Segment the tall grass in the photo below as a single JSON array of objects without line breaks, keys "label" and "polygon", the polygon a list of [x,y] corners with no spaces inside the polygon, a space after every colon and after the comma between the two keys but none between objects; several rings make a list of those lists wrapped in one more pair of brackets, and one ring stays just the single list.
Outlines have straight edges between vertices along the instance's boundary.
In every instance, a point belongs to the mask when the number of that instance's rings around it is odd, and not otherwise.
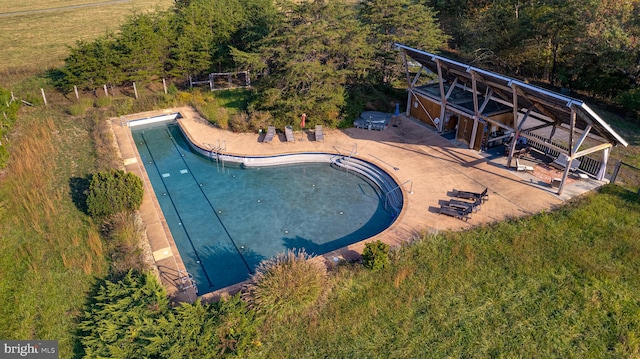
[{"label": "tall grass", "polygon": [[73,203],[70,193],[70,179],[77,176],[84,176],[93,168],[94,162],[92,146],[85,121],[73,121],[60,115],[60,110],[53,108],[23,109],[10,142],[11,155],[10,162],[0,186],[0,273],[0,337],[7,339],[55,339],[60,341],[60,357],[70,357],[72,350],[72,328],[94,277],[105,273],[107,266],[101,239],[96,227]]},{"label": "tall grass", "polygon": [[640,354],[640,213],[640,201],[636,195],[613,186],[568,204],[559,210],[463,232],[426,236],[417,242],[393,253],[391,268],[377,271],[343,269],[337,277],[332,293],[318,315],[302,315],[290,318],[286,326],[273,326],[274,319],[265,323],[269,330],[257,357],[286,357],[307,358],[324,357],[409,358],[476,357],[587,358],[636,357]]}]

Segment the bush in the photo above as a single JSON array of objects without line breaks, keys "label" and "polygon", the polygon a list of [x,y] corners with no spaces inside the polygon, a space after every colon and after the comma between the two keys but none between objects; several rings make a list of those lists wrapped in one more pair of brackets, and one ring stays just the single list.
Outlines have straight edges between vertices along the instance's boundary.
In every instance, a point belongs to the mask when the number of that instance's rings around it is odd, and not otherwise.
[{"label": "bush", "polygon": [[95,101],[95,106],[99,108],[105,108],[111,106],[112,102],[112,98],[109,96],[105,96],[101,97],[98,97]]},{"label": "bush", "polygon": [[140,244],[144,237],[144,225],[138,215],[134,213],[121,212],[111,216],[105,224],[103,228],[107,241],[111,263],[110,267],[112,278],[120,278],[131,270],[141,273],[148,269],[143,257],[143,252]]},{"label": "bush", "polygon": [[87,111],[93,107],[93,101],[90,99],[86,98],[82,98],[77,102],[71,104],[67,110],[67,113],[73,116],[75,116],[84,115]]},{"label": "bush", "polygon": [[293,315],[301,314],[319,300],[327,287],[327,271],[324,263],[314,260],[303,250],[293,250],[278,254],[275,258],[261,262],[252,278],[251,284],[247,285],[243,297],[257,313],[281,319]]},{"label": "bush", "polygon": [[637,89],[632,89],[624,92],[617,96],[616,101],[626,109],[633,111],[640,111],[640,89],[636,88]]},{"label": "bush", "polygon": [[388,245],[378,240],[376,241],[367,243],[363,251],[363,265],[367,268],[373,270],[378,270],[387,267],[389,263],[389,245]]},{"label": "bush", "polygon": [[95,218],[105,218],[121,212],[133,211],[139,209],[142,201],[143,191],[143,184],[141,179],[132,173],[126,173],[121,170],[110,170],[112,171],[99,172],[93,175],[90,184],[87,197],[87,207],[90,215]]},{"label": "bush", "polygon": [[249,118],[246,112],[243,112],[232,115],[229,120],[229,125],[230,129],[234,132],[248,132],[250,127]]}]

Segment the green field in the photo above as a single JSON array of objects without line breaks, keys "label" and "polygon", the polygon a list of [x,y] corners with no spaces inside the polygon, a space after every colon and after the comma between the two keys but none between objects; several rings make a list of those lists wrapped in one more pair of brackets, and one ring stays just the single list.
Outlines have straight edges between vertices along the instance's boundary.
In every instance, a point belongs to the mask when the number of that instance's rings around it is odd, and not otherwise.
[{"label": "green field", "polygon": [[121,23],[133,12],[153,11],[157,9],[167,10],[175,1],[171,0],[135,0],[108,2],[83,0],[59,0],[55,1],[33,0],[20,1],[0,0],[0,60],[0,85],[6,86],[27,74],[34,74],[61,65],[68,52],[67,46],[73,46],[77,40],[90,40],[112,31],[116,31]]}]

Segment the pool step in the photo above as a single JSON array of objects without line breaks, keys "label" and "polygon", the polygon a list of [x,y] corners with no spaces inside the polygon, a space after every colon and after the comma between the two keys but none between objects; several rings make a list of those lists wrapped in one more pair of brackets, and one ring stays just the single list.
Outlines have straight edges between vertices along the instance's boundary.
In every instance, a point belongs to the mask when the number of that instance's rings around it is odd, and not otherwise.
[{"label": "pool step", "polygon": [[385,198],[385,207],[392,212],[394,216],[399,214],[403,205],[403,199],[402,192],[397,184],[390,175],[381,169],[374,165],[365,161],[356,158],[343,156],[337,156],[332,159],[332,165],[343,169],[347,171],[351,171],[364,177],[367,178],[377,184],[381,189],[382,193]]}]

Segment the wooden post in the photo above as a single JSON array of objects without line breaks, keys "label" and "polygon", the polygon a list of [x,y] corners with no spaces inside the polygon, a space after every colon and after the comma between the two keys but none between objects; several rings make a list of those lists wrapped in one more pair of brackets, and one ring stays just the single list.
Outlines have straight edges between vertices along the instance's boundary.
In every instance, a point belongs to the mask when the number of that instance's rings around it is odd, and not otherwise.
[{"label": "wooden post", "polygon": [[192,78],[190,74],[189,76],[189,80],[190,88],[194,87],[193,86]]},{"label": "wooden post", "polygon": [[229,73],[227,74],[228,80],[228,84],[229,88],[232,88],[232,78],[231,73]]},{"label": "wooden post", "polygon": [[47,101],[44,90],[45,89],[41,88],[41,92],[44,102],[45,105],[47,105]]},{"label": "wooden post", "polygon": [[133,87],[136,100],[137,98],[138,100],[138,94],[136,86],[136,84],[137,83],[133,82]]},{"label": "wooden post", "polygon": [[622,163],[622,161],[618,161],[615,166],[613,173],[612,172],[610,183],[615,183],[615,181],[617,177],[619,171]]},{"label": "wooden post", "polygon": [[166,80],[164,78],[162,79],[163,87],[165,95],[169,92],[167,92]]},{"label": "wooden post", "polygon": [[106,96],[109,96],[108,89],[107,91],[107,86],[105,83],[103,86],[104,91]]},{"label": "wooden post", "polygon": [[214,89],[214,81],[213,74],[210,74],[209,76],[210,90],[213,91]]},{"label": "wooden post", "polygon": [[250,77],[250,75],[249,71],[245,71],[246,75],[246,86],[249,87],[251,86]]},{"label": "wooden post", "polygon": [[79,99],[79,95],[78,92],[77,87],[78,86],[74,85],[74,90],[76,98]]}]

